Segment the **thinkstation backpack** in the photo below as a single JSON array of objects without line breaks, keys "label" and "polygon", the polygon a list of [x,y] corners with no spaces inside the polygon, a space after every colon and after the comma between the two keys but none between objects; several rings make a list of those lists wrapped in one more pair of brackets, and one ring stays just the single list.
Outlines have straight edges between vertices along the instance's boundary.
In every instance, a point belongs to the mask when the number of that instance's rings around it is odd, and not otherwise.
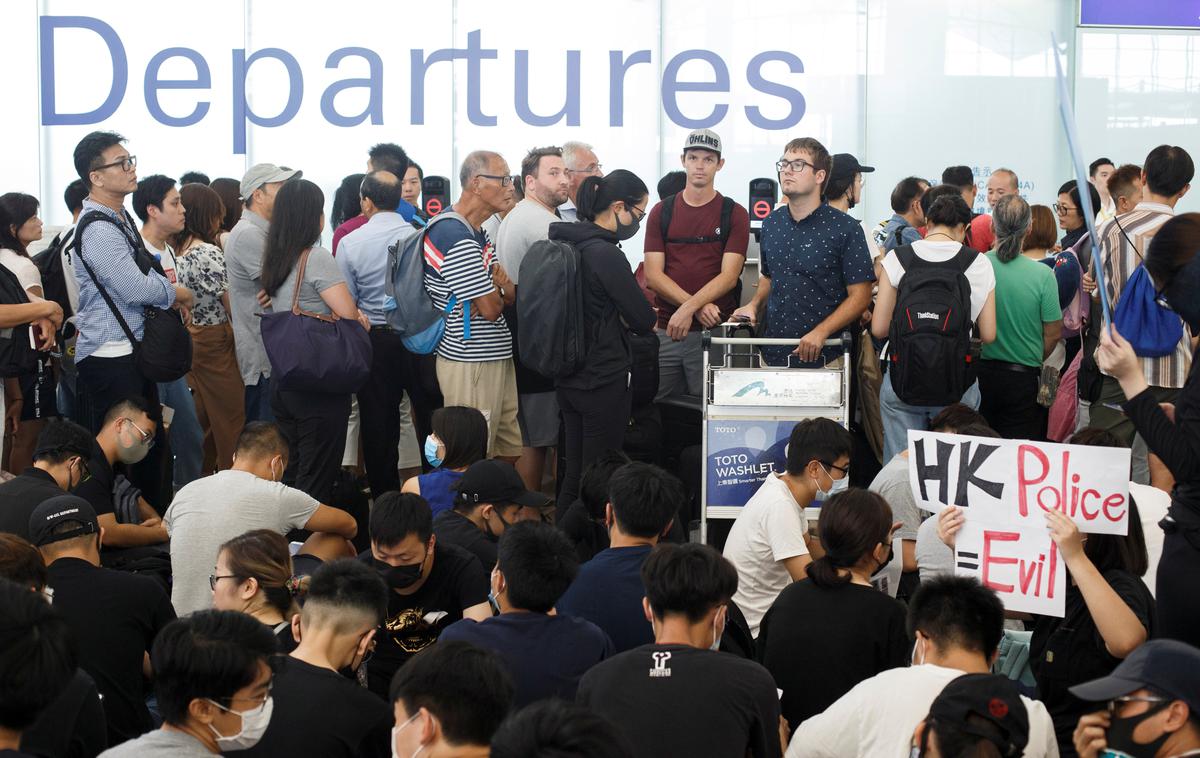
[{"label": "thinkstation backpack", "polygon": [[918,406],[942,406],[957,402],[974,380],[970,355],[971,316],[970,311],[971,285],[964,274],[979,254],[964,245],[949,262],[929,262],[918,257],[910,244],[894,250],[905,271],[900,283],[889,332],[889,357],[888,372],[894,392],[905,403]]},{"label": "thinkstation backpack", "polygon": [[548,378],[559,379],[575,374],[582,365],[586,349],[580,254],[571,244],[556,240],[542,240],[533,244],[520,264],[516,303],[518,318],[518,343],[521,362],[528,368]]},{"label": "thinkstation backpack", "polygon": [[[457,303],[457,297],[452,295],[444,309],[436,307],[424,283],[425,269],[425,244],[428,233],[437,224],[447,219],[455,219],[471,228],[469,222],[457,212],[447,210],[433,217],[419,232],[388,247],[389,260],[385,283],[385,293],[396,306],[385,314],[388,325],[400,336],[405,347],[415,354],[430,354],[436,350],[446,327],[446,319]],[[464,303],[464,339],[469,337],[469,304]]]}]

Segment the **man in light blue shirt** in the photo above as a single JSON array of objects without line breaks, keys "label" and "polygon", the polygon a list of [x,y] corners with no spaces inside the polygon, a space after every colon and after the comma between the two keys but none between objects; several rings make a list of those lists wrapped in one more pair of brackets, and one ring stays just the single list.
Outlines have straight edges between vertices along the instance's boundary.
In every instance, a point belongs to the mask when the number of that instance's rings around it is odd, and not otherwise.
[{"label": "man in light blue shirt", "polygon": [[923,238],[918,228],[925,225],[924,213],[921,204],[921,198],[929,188],[928,182],[917,177],[907,177],[899,182],[893,191],[890,200],[894,215],[887,222],[878,234],[876,241],[884,250],[889,252],[899,247],[910,244]]},{"label": "man in light blue shirt", "polygon": [[428,416],[428,404],[417,377],[412,354],[405,348],[399,335],[387,325],[386,312],[396,306],[385,293],[385,285],[389,267],[389,247],[402,244],[418,231],[397,211],[402,188],[400,178],[390,171],[375,170],[365,176],[360,187],[360,203],[366,222],[341,239],[336,259],[352,296],[370,321],[373,358],[370,378],[357,394],[360,411],[364,463],[372,494],[376,499],[385,492],[400,489],[398,450],[400,427],[400,405],[406,389],[413,405],[418,435],[421,439],[429,431],[421,421]]}]

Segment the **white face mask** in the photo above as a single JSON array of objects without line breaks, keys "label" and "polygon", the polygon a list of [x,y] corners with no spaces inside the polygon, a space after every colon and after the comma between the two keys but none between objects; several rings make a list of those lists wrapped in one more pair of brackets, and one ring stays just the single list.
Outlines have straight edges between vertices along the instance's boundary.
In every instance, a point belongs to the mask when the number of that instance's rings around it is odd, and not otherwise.
[{"label": "white face mask", "polygon": [[255,746],[261,739],[268,727],[273,710],[273,699],[269,694],[262,706],[243,712],[235,711],[211,700],[208,701],[222,710],[239,715],[241,722],[241,728],[236,734],[228,736],[222,735],[210,724],[208,725],[215,737],[217,745],[221,752],[244,750]]},{"label": "white face mask", "polygon": [[925,662],[926,653],[924,644],[921,638],[918,638],[914,645],[911,663],[914,665],[923,665]]},{"label": "white face mask", "polygon": [[[406,720],[403,724],[393,727],[391,734],[391,748],[392,758],[402,758],[399,753],[397,747],[397,739],[400,732],[411,724],[419,716],[419,712],[414,714]],[[423,744],[414,752],[410,758],[415,758],[426,748]]]},{"label": "white face mask", "polygon": [[833,479],[831,473],[826,469],[824,465],[818,462],[818,464],[831,481],[831,485],[829,489],[823,489],[820,484],[819,478],[813,479],[816,490],[815,500],[820,501],[823,503],[829,499],[834,495],[847,489],[848,485],[848,478],[844,477],[841,479]]},{"label": "white face mask", "polygon": [[714,633],[713,641],[709,649],[713,651],[718,651],[720,647],[720,643],[724,632],[724,624],[718,629],[717,618],[718,617],[714,616],[713,629],[713,635]]}]

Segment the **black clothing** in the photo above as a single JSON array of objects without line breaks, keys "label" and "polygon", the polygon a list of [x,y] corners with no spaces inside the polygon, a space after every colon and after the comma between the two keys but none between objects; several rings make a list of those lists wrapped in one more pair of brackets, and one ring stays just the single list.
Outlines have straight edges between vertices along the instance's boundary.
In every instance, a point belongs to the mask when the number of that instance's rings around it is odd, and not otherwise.
[{"label": "black clothing", "polygon": [[277,424],[290,449],[288,464],[283,476],[283,482],[305,492],[321,503],[330,504],[334,502],[334,490],[344,453],[351,399],[349,394],[339,394],[282,390],[273,382],[271,406]]},{"label": "black clothing", "polygon": [[95,681],[84,670],[77,670],[75,676],[56,700],[39,714],[37,720],[21,734],[21,750],[47,758],[94,758],[108,747],[106,718]]},{"label": "black clothing", "polygon": [[1087,226],[1086,223],[1076,229],[1071,231],[1066,232],[1060,241],[1060,248],[1065,251],[1071,248],[1081,239],[1087,234]]},{"label": "black clothing", "polygon": [[566,467],[560,498],[569,503],[578,497],[582,473],[592,462],[608,451],[622,449],[631,414],[631,396],[627,375],[620,375],[604,385],[585,390],[560,386],[556,392],[565,430],[563,442]]},{"label": "black clothing", "polygon": [[286,620],[272,627],[271,630],[276,639],[279,652],[283,655],[288,655],[296,649],[299,643],[295,639],[291,627],[290,619],[284,619]]},{"label": "black clothing", "polygon": [[89,477],[78,486],[73,494],[83,498],[89,503],[98,515],[114,514],[113,488],[116,474],[113,467],[97,446],[94,454],[87,464]]},{"label": "black clothing", "polygon": [[49,473],[34,467],[29,467],[14,479],[0,484],[0,531],[18,535],[28,540],[30,536],[29,529],[29,520],[32,513],[41,503],[52,497],[66,494]]},{"label": "black clothing", "polygon": [[570,539],[576,550],[580,563],[588,561],[597,553],[609,547],[610,541],[607,529],[601,524],[592,519],[585,506],[581,500],[576,500],[566,510],[563,516],[557,523],[558,528]]},{"label": "black clothing", "polygon": [[[1080,700],[1068,692],[1069,687],[1109,675],[1121,661],[1109,653],[1078,587],[1071,584],[1066,592],[1064,617],[1036,616],[1030,647],[1030,665],[1038,686],[1039,696],[1051,715],[1062,757],[1076,756],[1072,734],[1081,715],[1096,710],[1096,704]],[[1154,638],[1154,599],[1140,578],[1118,568],[1103,572],[1103,577],[1147,629],[1148,638]]]},{"label": "black clothing", "polygon": [[[383,698],[388,698],[390,681],[396,670],[412,656],[434,643],[446,627],[463,618],[463,610],[486,602],[489,591],[488,574],[472,554],[457,546],[436,542],[433,561],[423,585],[414,594],[402,595],[390,589],[387,617],[376,636],[376,652],[368,664],[368,685],[371,691]],[[367,550],[358,558],[371,566],[373,555]]]},{"label": "black clothing", "polygon": [[159,583],[148,577],[97,567],[81,559],[61,557],[48,566],[48,584],[54,591],[54,608],[68,621],[79,646],[80,667],[92,676],[100,692],[108,723],[109,743],[114,746],[154,728],[144,700],[147,694],[142,675],[143,660],[158,632],[176,617],[168,596]]},{"label": "black clothing", "polygon": [[489,572],[496,565],[498,546],[496,540],[491,539],[468,518],[451,508],[438,513],[433,522],[433,529],[439,543],[456,545],[466,550],[475,556],[485,570]]},{"label": "black clothing", "polygon": [[318,667],[292,657],[284,657],[276,670],[272,692],[274,702],[271,720],[263,737],[253,748],[237,753],[245,758],[287,756],[320,756],[324,758],[387,757],[391,755],[389,740],[394,720],[393,710],[388,703],[335,671]]},{"label": "black clothing", "polygon": [[873,587],[849,583],[829,588],[821,587],[809,580],[794,583],[785,588],[763,618],[756,646],[760,660],[772,675],[778,688],[783,690],[781,710],[793,730],[807,718],[822,712],[859,683],[887,669],[908,665],[912,648],[906,632],[906,606]]},{"label": "black clothing", "polygon": [[580,681],[577,702],[598,712],[627,736],[637,758],[659,758],[663,756],[705,756],[711,758],[778,757],[781,753],[779,734],[779,703],[774,680],[761,665],[729,654],[681,645],[650,644],[622,653],[593,667]]},{"label": "black clothing", "polygon": [[[400,436],[400,405],[405,391],[409,396],[412,408],[428,406],[422,384],[416,377],[412,354],[404,346],[399,334],[384,326],[373,326],[369,334],[373,350],[370,377],[356,394],[359,405],[363,461],[373,498],[377,498],[386,492],[400,489],[398,444]],[[423,441],[430,432],[428,427],[422,425],[422,417],[414,413],[413,420],[418,440]]]},{"label": "black clothing", "polygon": [[1042,440],[1046,438],[1048,410],[1036,403],[1040,379],[1040,370],[1030,367],[1030,371],[1019,371],[1008,368],[1013,365],[996,361],[979,360],[978,378],[980,397],[979,411],[998,434],[1007,439]]},{"label": "black clothing", "polygon": [[588,390],[611,383],[618,377],[626,379],[633,362],[626,329],[640,335],[652,332],[656,322],[656,315],[634,277],[624,253],[616,245],[616,234],[589,222],[576,223],[556,222],[549,225],[549,239],[568,242],[579,251],[585,322],[588,328],[585,359],[579,371],[556,382],[556,387]]}]

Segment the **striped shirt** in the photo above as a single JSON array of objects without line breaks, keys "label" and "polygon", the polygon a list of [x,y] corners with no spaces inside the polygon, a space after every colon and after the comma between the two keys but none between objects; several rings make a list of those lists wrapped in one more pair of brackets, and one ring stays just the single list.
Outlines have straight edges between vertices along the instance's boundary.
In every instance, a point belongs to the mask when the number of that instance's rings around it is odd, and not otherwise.
[{"label": "striped shirt", "polygon": [[503,315],[493,322],[484,319],[477,309],[471,308],[469,339],[463,338],[463,306],[469,301],[492,293],[495,289],[490,273],[495,258],[493,246],[482,231],[472,229],[453,219],[448,219],[433,226],[424,238],[425,285],[436,307],[444,309],[452,296],[457,296],[457,304],[447,318],[446,330],[438,348],[438,355],[448,360],[470,362],[504,360],[512,357],[512,340]]},{"label": "striped shirt", "polygon": [[[1131,211],[1109,221],[1098,231],[1106,290],[1111,308],[1115,309],[1122,290],[1148,250],[1152,239],[1158,231],[1174,214],[1173,208],[1162,204],[1141,202]],[[1186,380],[1191,364],[1190,332],[1185,326],[1182,337],[1172,354],[1157,358],[1139,358],[1147,383],[1153,387],[1181,388]]]},{"label": "striped shirt", "polygon": [[[87,224],[80,240],[81,254],[113,301],[136,338],[142,339],[144,321],[143,310],[146,306],[169,308],[175,301],[175,288],[164,276],[153,269],[144,275],[135,262],[135,253],[125,235],[115,225],[100,221]],[[75,319],[79,334],[76,346],[75,361],[80,362],[104,346],[103,356],[111,356],[129,353],[128,338],[83,265],[75,265],[74,274],[79,290],[79,302]],[[119,213],[88,198],[83,201],[81,217],[91,211],[98,210],[115,219],[136,239],[138,232],[126,212]]]}]

